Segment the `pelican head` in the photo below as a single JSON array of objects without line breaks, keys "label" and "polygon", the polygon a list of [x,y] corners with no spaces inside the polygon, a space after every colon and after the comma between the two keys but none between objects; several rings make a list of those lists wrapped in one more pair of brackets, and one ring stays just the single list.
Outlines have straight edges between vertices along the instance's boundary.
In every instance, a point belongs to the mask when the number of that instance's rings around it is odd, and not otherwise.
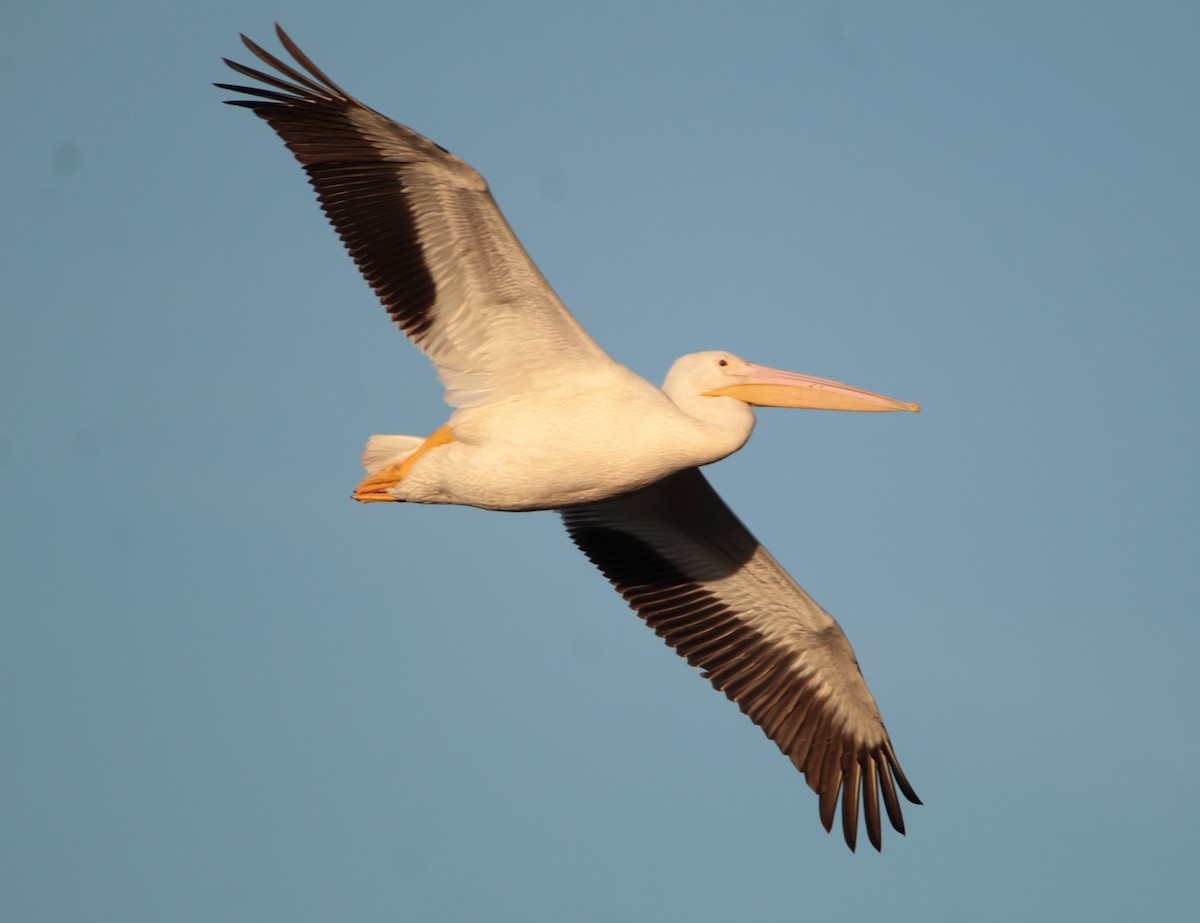
[{"label": "pelican head", "polygon": [[919,411],[918,404],[901,401],[832,380],[760,366],[723,351],[708,351],[684,356],[673,365],[664,384],[664,391],[677,401],[683,395],[734,399],[749,405],[864,412]]}]

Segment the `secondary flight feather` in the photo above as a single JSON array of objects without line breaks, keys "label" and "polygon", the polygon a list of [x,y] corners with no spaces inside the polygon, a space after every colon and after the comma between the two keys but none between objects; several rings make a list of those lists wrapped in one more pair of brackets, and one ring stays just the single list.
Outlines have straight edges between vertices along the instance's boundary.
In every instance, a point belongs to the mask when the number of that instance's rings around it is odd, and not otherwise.
[{"label": "secondary flight feather", "polygon": [[721,350],[683,356],[673,366],[659,389],[609,358],[570,315],[516,238],[479,173],[444,148],[364,105],[337,86],[277,27],[278,38],[296,64],[288,64],[243,36],[244,44],[271,72],[225,61],[256,86],[217,85],[247,97],[231,101],[266,120],[304,167],[329,220],[395,323],[436,367],[453,413],[431,436],[373,436],[362,458],[367,474],[352,496],[363,502],[456,503],[494,510],[557,509],[574,541],[653,630],[741,708],[799,769],[818,796],[821,822],[830,831],[840,799],[843,838],[854,849],[861,815],[870,843],[881,848],[881,804],[894,829],[905,832],[898,793],[920,804],[904,775],[848,641],[836,622],[801,589],[722,502],[698,468],[738,451],[752,433],[755,406],[884,412],[918,410],[917,406],[827,379],[758,366]]}]

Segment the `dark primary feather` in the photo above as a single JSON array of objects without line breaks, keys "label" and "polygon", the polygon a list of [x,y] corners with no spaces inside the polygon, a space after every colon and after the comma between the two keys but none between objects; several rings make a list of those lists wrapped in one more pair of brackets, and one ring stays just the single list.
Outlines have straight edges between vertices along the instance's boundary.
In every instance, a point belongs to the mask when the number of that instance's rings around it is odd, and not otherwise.
[{"label": "dark primary feather", "polygon": [[486,186],[474,171],[433,142],[363,105],[336,85],[277,27],[278,37],[308,76],[241,36],[248,49],[286,79],[224,59],[233,70],[275,89],[217,83],[217,87],[259,98],[228,101],[250,109],[270,124],[304,167],[326,213],[361,270],[399,327],[419,346],[424,346],[436,297],[436,286],[416,224],[416,207],[409,193],[411,164],[427,160],[446,161],[486,194]]},{"label": "dark primary feather", "polygon": [[[855,848],[860,805],[869,839],[877,850],[881,845],[880,794],[893,828],[905,832],[896,786],[914,803],[921,803],[902,772],[849,645],[839,628],[777,565],[716,494],[698,469],[689,469],[628,497],[560,511],[572,539],[609,579],[646,623],[741,708],[793,762],[819,797],[821,822],[830,831],[841,794],[843,835],[851,849]],[[766,607],[792,607],[766,612],[751,608],[761,600]],[[778,632],[773,627],[794,620]]]}]

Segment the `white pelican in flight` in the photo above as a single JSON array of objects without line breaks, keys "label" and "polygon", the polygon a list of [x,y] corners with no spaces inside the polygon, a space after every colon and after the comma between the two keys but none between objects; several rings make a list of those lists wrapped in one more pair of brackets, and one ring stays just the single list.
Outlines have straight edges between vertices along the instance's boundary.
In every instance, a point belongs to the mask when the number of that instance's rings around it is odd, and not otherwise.
[{"label": "white pelican in flight", "polygon": [[802,590],[723,503],[698,469],[738,450],[752,433],[755,406],[865,411],[916,411],[916,406],[833,381],[761,367],[719,350],[684,356],[672,366],[660,390],[610,359],[567,311],[512,233],[482,178],[472,167],[428,139],[367,107],[335,85],[277,26],[278,37],[299,67],[289,65],[242,36],[248,49],[276,73],[261,72],[226,59],[230,68],[266,86],[217,85],[256,98],[232,100],[267,121],[303,165],[328,218],[396,324],[436,367],[453,414],[431,437],[373,436],[362,459],[367,475],[352,496],[362,502],[393,501],[460,504],[495,510],[558,509],[572,538],[651,628],[763,729],[818,793],[821,822],[830,831],[841,796],[843,834],[851,850],[856,844],[860,804],[871,844],[881,845],[880,795],[893,828],[904,833],[897,787],[911,802],[920,803],[899,767],[891,742],[847,640],[837,623]]}]

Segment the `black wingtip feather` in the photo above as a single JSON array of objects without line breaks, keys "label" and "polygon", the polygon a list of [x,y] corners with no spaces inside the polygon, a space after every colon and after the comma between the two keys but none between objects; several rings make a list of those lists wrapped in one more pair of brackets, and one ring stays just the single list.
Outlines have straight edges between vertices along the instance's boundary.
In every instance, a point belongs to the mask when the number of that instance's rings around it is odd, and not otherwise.
[{"label": "black wingtip feather", "polygon": [[855,851],[858,825],[861,770],[857,761],[853,755],[849,755],[846,761],[846,765],[843,771],[844,781],[842,788],[842,823],[845,840],[851,851]]},{"label": "black wingtip feather", "polygon": [[874,757],[867,755],[864,762],[863,799],[863,810],[865,817],[865,824],[869,840],[876,851],[881,851],[882,839],[881,821],[879,811],[879,793],[877,773],[878,766]]}]

